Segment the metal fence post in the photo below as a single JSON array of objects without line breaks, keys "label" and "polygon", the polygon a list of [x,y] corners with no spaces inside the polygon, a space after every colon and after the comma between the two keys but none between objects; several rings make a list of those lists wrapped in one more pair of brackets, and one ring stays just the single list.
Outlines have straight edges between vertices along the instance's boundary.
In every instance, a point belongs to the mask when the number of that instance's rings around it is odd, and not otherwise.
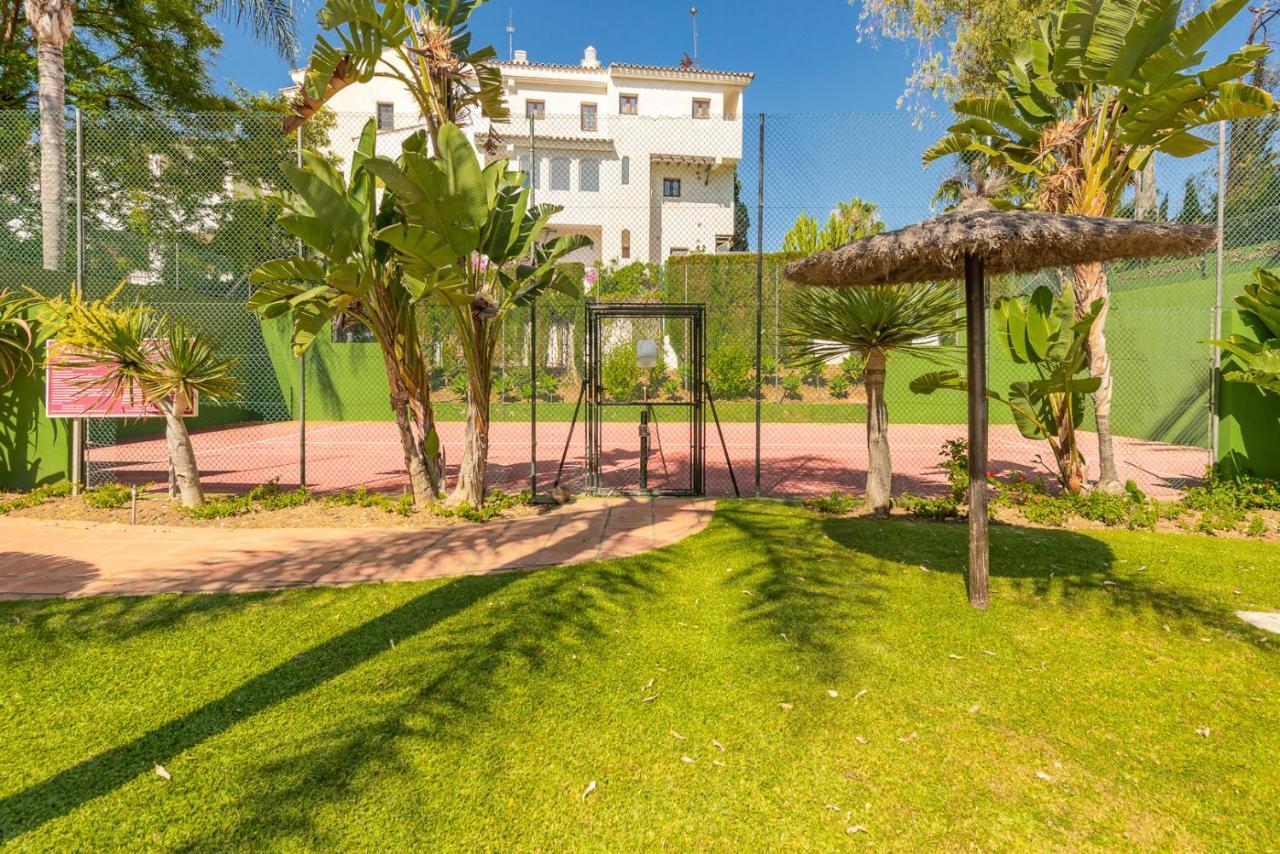
[{"label": "metal fence post", "polygon": [[763,297],[763,221],[765,180],[764,176],[766,116],[762,111],[759,115],[757,202],[757,251],[755,354],[755,445],[754,468],[754,496],[759,497],[761,493],[762,433],[762,357],[763,323],[762,307]]},{"label": "metal fence post", "polygon": [[[300,424],[299,433],[299,485],[305,488],[307,481],[306,465],[307,461],[306,442],[306,355],[305,350],[299,357],[299,420]],[[296,165],[301,169],[303,162],[303,136],[302,125],[296,131]],[[298,239],[296,249],[299,256],[303,253],[302,241]]]},{"label": "metal fence post", "polygon": [[[536,313],[537,309],[537,298],[530,299],[530,347],[529,358],[531,385],[530,392],[530,439],[531,443],[530,476],[530,488],[532,496],[537,497],[537,400],[538,396],[537,331]],[[536,187],[533,178],[535,167],[536,148],[535,135],[536,116],[529,115],[530,174],[529,178],[530,192],[529,203],[531,208],[535,203]]]},{"label": "metal fence post", "polygon": [[[74,113],[75,152],[75,177],[76,219],[75,227],[76,265],[73,288],[75,298],[82,298],[84,291],[84,237],[83,190],[82,113],[77,104]],[[71,479],[73,491],[78,494],[85,485],[85,459],[86,429],[85,418],[72,419],[71,430]]]},{"label": "metal fence post", "polygon": [[[1226,165],[1226,123],[1220,120],[1218,128],[1217,231],[1215,286],[1215,298],[1213,310],[1213,340],[1220,340],[1222,336],[1222,307],[1224,284]],[[1220,383],[1221,349],[1214,345],[1211,350],[1210,403],[1210,466],[1215,465],[1219,457],[1220,401]]]}]

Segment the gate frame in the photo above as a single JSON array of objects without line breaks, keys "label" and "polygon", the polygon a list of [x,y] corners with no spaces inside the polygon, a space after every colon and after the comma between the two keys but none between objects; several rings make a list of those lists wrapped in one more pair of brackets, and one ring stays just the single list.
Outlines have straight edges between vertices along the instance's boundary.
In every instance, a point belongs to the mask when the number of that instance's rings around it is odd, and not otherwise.
[{"label": "gate frame", "polygon": [[[586,407],[585,425],[586,447],[587,491],[591,494],[625,494],[697,497],[705,495],[705,457],[706,435],[705,410],[705,305],[688,303],[589,302],[585,304],[585,354],[586,377],[584,384]],[[603,414],[608,407],[657,406],[688,409],[690,421],[690,489],[615,490],[602,488],[600,475]],[[664,321],[669,318],[688,320],[690,361],[689,402],[606,401],[602,384],[603,351],[602,320],[618,318],[655,318]]]}]

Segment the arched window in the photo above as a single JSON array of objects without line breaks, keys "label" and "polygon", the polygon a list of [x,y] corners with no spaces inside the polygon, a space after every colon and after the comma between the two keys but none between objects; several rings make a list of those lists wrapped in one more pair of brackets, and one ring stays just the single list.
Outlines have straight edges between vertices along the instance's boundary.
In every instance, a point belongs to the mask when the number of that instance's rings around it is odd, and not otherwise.
[{"label": "arched window", "polygon": [[621,159],[621,184],[625,185],[629,184],[630,178],[630,158],[624,155]]},{"label": "arched window", "polygon": [[621,233],[621,259],[629,259],[631,255],[631,234],[629,229],[623,229]]}]

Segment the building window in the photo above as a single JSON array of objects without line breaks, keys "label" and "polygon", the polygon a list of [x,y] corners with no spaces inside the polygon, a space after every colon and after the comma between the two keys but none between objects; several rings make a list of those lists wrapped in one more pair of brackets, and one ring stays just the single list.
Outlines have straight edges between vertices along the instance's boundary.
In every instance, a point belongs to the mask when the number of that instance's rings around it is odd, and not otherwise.
[{"label": "building window", "polygon": [[597,129],[597,105],[594,103],[582,103],[580,106],[580,126],[582,131],[587,132],[595,132]]},{"label": "building window", "polygon": [[663,198],[680,198],[682,188],[681,183],[681,179],[671,178],[663,178]]},{"label": "building window", "polygon": [[631,258],[631,234],[629,229],[623,229],[621,233],[621,258],[625,260]]},{"label": "building window", "polygon": [[571,162],[567,159],[552,159],[550,162],[550,168],[549,189],[555,191],[566,191],[570,190],[570,180]]},{"label": "building window", "polygon": [[692,102],[692,117],[696,119],[709,119],[711,114],[711,102],[709,99],[695,98]]},{"label": "building window", "polygon": [[629,156],[623,156],[621,159],[621,184],[626,185],[630,184],[630,160]]},{"label": "building window", "polygon": [[543,120],[546,116],[546,108],[545,101],[541,100],[526,100],[526,119],[532,119]]},{"label": "building window", "polygon": [[677,257],[687,256],[689,253],[689,249],[685,247],[671,247],[669,251],[670,256]]},{"label": "building window", "polygon": [[716,235],[715,239],[716,253],[731,252],[734,239],[734,235],[722,235]]},{"label": "building window", "polygon": [[378,102],[376,106],[376,126],[378,130],[390,130],[395,128],[395,109],[393,103],[383,102]]},{"label": "building window", "polygon": [[619,113],[622,115],[638,115],[638,95],[630,94],[621,94],[619,102]]},{"label": "building window", "polygon": [[599,188],[599,176],[600,162],[595,159],[581,159],[579,163],[579,192],[597,192]]}]

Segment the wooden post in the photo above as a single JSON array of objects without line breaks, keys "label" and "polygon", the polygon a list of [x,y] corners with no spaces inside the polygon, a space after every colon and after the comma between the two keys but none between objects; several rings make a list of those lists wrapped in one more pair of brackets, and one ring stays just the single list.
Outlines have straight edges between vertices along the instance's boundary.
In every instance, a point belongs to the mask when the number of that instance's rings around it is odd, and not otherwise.
[{"label": "wooden post", "polygon": [[967,586],[969,602],[974,608],[985,609],[989,601],[989,557],[987,492],[988,428],[986,328],[986,291],[983,260],[980,256],[966,255],[965,260],[968,384],[969,497],[969,552]]}]

